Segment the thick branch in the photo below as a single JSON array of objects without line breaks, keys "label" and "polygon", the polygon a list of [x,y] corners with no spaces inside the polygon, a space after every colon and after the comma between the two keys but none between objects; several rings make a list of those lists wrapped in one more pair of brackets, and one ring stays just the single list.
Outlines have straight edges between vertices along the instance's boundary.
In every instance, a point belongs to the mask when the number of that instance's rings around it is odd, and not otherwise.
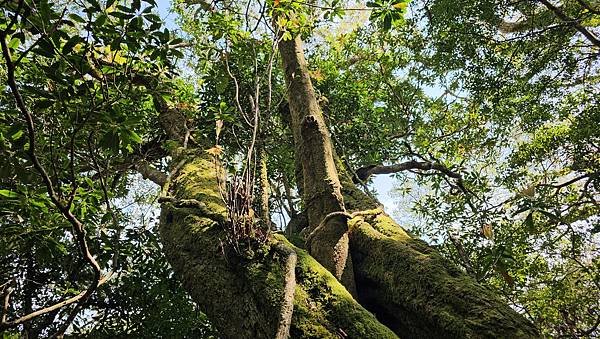
[{"label": "thick branch", "polygon": [[[306,208],[310,230],[316,229],[328,215],[334,212],[345,212],[340,182],[334,159],[334,152],[330,135],[324,120],[323,114],[317,100],[308,70],[308,66],[304,54],[302,41],[300,36],[296,36],[293,40],[282,40],[279,44],[288,92],[288,99],[291,116],[291,127],[294,137],[296,153],[301,156],[303,184],[303,198]],[[315,259],[336,276],[350,292],[354,294],[355,288],[352,260],[348,250],[347,220],[343,217],[331,219],[321,227],[310,244],[309,251]]]},{"label": "thick branch", "polygon": [[157,169],[150,164],[146,160],[142,160],[135,164],[135,168],[142,176],[145,179],[151,180],[153,182],[162,187],[166,183],[167,179],[167,174]]}]

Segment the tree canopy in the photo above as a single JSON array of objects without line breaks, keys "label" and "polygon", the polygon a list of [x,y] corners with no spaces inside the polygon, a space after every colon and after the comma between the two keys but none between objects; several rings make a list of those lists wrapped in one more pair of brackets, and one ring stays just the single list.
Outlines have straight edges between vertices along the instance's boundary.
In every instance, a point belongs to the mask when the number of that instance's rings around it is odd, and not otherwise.
[{"label": "tree canopy", "polygon": [[[408,245],[434,258],[430,266],[468,284],[487,302],[496,294],[545,337],[594,337],[600,325],[600,107],[600,3],[592,0],[559,1],[413,0],[340,1],[252,0],[237,1],[177,0],[171,3],[171,18],[166,26],[154,0],[96,1],[0,0],[0,155],[0,290],[2,297],[0,330],[5,337],[229,337],[217,329],[228,317],[213,318],[220,308],[206,309],[205,299],[218,304],[220,296],[208,293],[225,287],[262,294],[271,283],[290,287],[275,272],[287,277],[295,271],[295,304],[281,303],[281,315],[289,311],[292,322],[317,318],[324,327],[342,324],[361,334],[360,325],[387,336],[404,331],[409,338],[424,334],[390,324],[386,313],[345,278],[351,274],[358,284],[403,272],[383,273],[369,259],[390,249],[368,243],[373,235],[354,218],[368,220],[372,206],[358,201],[377,197],[376,176],[392,174],[395,184],[394,215],[407,224],[378,231],[396,240],[419,236],[426,241]],[[341,208],[351,229],[349,244],[357,248],[342,273],[324,263],[317,230],[336,214],[330,210],[343,197]],[[191,269],[172,255],[202,245],[216,264],[201,269],[216,274],[231,262],[248,271],[194,283],[180,270]],[[216,237],[190,241],[164,229],[173,219],[199,222],[213,237],[213,224],[226,225]],[[328,137],[307,137],[310,122],[297,120],[298,110],[311,110],[311,89],[324,121],[313,122]],[[276,328],[292,336],[324,333],[287,323]],[[505,316],[522,325],[521,320],[503,310],[478,315],[484,320]],[[256,300],[249,294],[238,302],[268,308],[278,302]],[[332,187],[334,192],[322,206],[309,199]],[[285,47],[303,39],[305,49],[295,50],[291,59]],[[423,272],[424,288],[444,289],[428,279],[436,274]],[[481,329],[477,323],[474,337],[494,337],[493,329]],[[214,163],[218,185],[203,184]],[[414,294],[437,307],[441,297],[425,296]],[[456,320],[445,313],[436,320],[443,326]],[[308,75],[302,76],[302,50],[306,56]],[[298,78],[310,89],[305,95],[294,81]],[[225,279],[239,279],[255,285],[238,286]],[[246,306],[259,323],[265,315]],[[325,168],[306,168],[307,158]],[[331,319],[332,310],[351,315]],[[205,289],[191,293],[191,283]],[[274,268],[279,260],[286,269]],[[337,336],[348,336],[340,327]]]}]

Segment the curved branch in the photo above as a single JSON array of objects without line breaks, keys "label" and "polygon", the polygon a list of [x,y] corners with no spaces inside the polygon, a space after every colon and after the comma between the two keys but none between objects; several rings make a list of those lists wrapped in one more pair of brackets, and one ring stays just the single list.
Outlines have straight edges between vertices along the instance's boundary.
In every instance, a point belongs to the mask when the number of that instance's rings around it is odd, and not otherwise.
[{"label": "curved branch", "polygon": [[3,30],[0,34],[0,46],[2,51],[2,55],[5,60],[8,85],[16,102],[18,108],[26,122],[29,145],[28,154],[36,170],[42,178],[49,196],[54,205],[69,222],[72,226],[73,230],[73,234],[85,260],[93,270],[94,274],[94,279],[87,289],[76,296],[64,301],[28,314],[14,320],[8,321],[3,320],[0,324],[0,330],[11,328],[15,327],[34,318],[75,302],[82,304],[87,300],[100,285],[106,281],[110,277],[102,277],[100,266],[90,252],[87,244],[85,231],[83,223],[74,215],[70,209],[70,202],[65,203],[57,193],[47,172],[38,159],[36,152],[35,128],[32,114],[27,108],[17,85],[15,75],[15,66],[12,60],[11,54],[6,41],[7,35]]},{"label": "curved branch", "polygon": [[[75,296],[63,301],[42,309],[38,310],[14,320],[4,322],[0,323],[0,330],[3,330],[16,327],[37,317],[51,312],[74,303],[82,300],[86,300],[89,288],[87,290],[82,292]],[[110,276],[105,276],[99,280],[96,287],[100,286],[109,280]]]}]

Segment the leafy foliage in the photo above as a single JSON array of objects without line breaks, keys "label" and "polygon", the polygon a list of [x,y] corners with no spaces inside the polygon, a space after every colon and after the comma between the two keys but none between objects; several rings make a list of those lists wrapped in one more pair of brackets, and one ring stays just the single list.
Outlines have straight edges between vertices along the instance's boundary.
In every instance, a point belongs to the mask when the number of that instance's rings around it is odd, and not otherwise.
[{"label": "leafy foliage", "polygon": [[[135,224],[126,225],[134,219],[126,207],[118,208],[116,199],[125,197],[133,186],[128,173],[138,160],[156,161],[163,152],[155,147],[163,141],[156,127],[156,111],[152,98],[158,95],[167,100],[175,61],[182,53],[171,47],[182,41],[162,26],[161,20],[154,12],[155,1],[134,1],[126,7],[112,0],[102,4],[94,0],[76,3],[60,3],[43,1],[2,2],[0,13],[1,38],[6,39],[20,96],[33,116],[35,148],[37,156],[60,200],[69,202],[70,212],[84,224],[89,248],[105,274],[112,272],[117,275],[88,302],[90,310],[75,321],[71,333],[86,333],[96,328],[95,336],[127,332],[143,336],[154,336],[167,331],[202,331],[204,321],[171,275],[152,231]],[[13,289],[7,316],[11,320],[76,295],[85,290],[93,279],[93,274],[81,255],[63,211],[49,198],[43,175],[34,167],[26,118],[14,103],[14,93],[5,86],[0,93],[0,153],[3,160],[0,167],[0,281]],[[58,331],[72,310],[63,308],[45,314],[24,325],[22,331],[31,337],[48,336]],[[6,57],[0,61],[0,79],[6,84],[10,68]],[[173,326],[182,320],[188,321],[186,327]],[[147,287],[153,296],[147,299],[139,298],[148,294]],[[147,306],[149,300],[155,301],[154,308]],[[155,83],[147,84],[147,78],[155,79]],[[102,323],[89,323],[95,319],[102,319]],[[185,312],[189,317],[179,317]]]},{"label": "leafy foliage", "polygon": [[[258,157],[252,146],[266,153],[272,215],[280,228],[300,212],[297,170],[285,99],[287,94],[276,50],[278,39],[289,40],[299,33],[306,41],[311,75],[341,160],[351,170],[418,160],[448,171],[414,169],[396,173],[398,204],[412,228],[473,277],[499,291],[549,337],[591,335],[596,331],[600,312],[599,209],[600,179],[599,84],[598,47],[584,32],[598,36],[599,11],[592,1],[554,1],[567,21],[542,2],[474,0],[374,1],[362,5],[343,1],[178,1],[173,4],[183,35],[164,29],[153,0],[64,3],[28,0],[1,2],[0,27],[12,57],[20,93],[34,118],[36,147],[41,163],[63,200],[72,197],[71,211],[85,225],[89,247],[105,273],[113,270],[117,276],[99,289],[70,331],[74,336],[109,337],[124,333],[135,336],[215,336],[199,311],[184,294],[161,255],[153,223],[142,209],[152,211],[155,193],[130,175],[142,162],[164,171],[176,146],[165,134],[160,119],[160,109],[178,109],[198,145],[219,149],[229,173],[250,173]],[[82,292],[93,278],[70,232],[71,226],[48,196],[47,188],[31,160],[27,124],[7,87],[0,91],[0,252],[0,284],[11,281],[15,289],[8,315],[16,317]],[[20,328],[32,336],[53,334],[70,313],[66,309],[50,313]],[[8,65],[4,58],[0,63],[0,83],[8,83]],[[136,191],[145,199],[133,199]]]}]

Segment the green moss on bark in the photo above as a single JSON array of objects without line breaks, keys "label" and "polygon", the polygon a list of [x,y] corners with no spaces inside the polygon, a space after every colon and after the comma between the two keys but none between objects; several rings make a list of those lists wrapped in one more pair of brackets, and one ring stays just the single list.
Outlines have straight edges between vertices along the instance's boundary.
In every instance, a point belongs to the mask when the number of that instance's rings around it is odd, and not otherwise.
[{"label": "green moss on bark", "polygon": [[377,320],[374,315],[357,303],[346,289],[336,278],[305,251],[295,247],[298,258],[296,273],[297,284],[291,333],[291,338],[338,338],[345,335],[349,338],[398,338],[395,334]]},{"label": "green moss on bark", "polygon": [[490,290],[475,282],[433,249],[420,240],[414,239],[385,214],[381,214],[376,217],[365,220],[353,219],[351,235],[351,249],[354,260],[360,302],[375,312],[383,322],[397,333],[409,338],[430,338],[434,337],[455,338],[538,338],[537,330],[526,319],[510,308]]},{"label": "green moss on bark", "polygon": [[[350,250],[353,260],[359,302],[377,315],[378,319],[404,338],[535,338],[540,336],[529,321],[509,307],[490,290],[479,284],[439,254],[436,250],[401,227],[384,212],[373,216],[352,219],[350,225]],[[351,177],[342,162],[338,160],[337,164],[347,209],[351,211],[369,210],[378,207],[378,202],[357,188],[352,181]]]},{"label": "green moss on bark", "polygon": [[171,184],[171,194],[178,199],[195,199],[207,205],[210,214],[191,208],[176,208],[170,203],[162,204],[160,228],[165,253],[185,288],[208,316],[224,338],[273,338],[279,327],[282,304],[285,299],[285,258],[277,248],[283,246],[297,253],[296,276],[297,283],[293,303],[294,307],[290,332],[293,338],[336,338],[345,332],[349,338],[397,338],[394,334],[377,320],[373,315],[357,303],[343,286],[324,268],[306,252],[292,245],[283,236],[275,236],[267,245],[254,249],[252,256],[242,258],[231,255],[227,256],[221,240],[225,237],[222,221],[226,216],[226,209],[220,197],[214,164],[208,155],[202,154],[191,159],[176,175]]},{"label": "green moss on bark", "polygon": [[263,248],[261,258],[246,263],[234,258],[228,258],[222,241],[225,237],[222,221],[227,217],[226,208],[221,198],[216,175],[217,171],[214,162],[208,154],[203,153],[190,159],[176,175],[171,184],[169,193],[177,199],[196,199],[205,205],[210,214],[206,215],[202,211],[191,208],[177,208],[169,203],[163,204],[161,210],[160,231],[166,255],[185,288],[206,313],[222,335],[227,338],[252,338],[273,337],[278,325],[279,308],[283,297],[283,276],[281,272],[282,262],[269,247]]}]

